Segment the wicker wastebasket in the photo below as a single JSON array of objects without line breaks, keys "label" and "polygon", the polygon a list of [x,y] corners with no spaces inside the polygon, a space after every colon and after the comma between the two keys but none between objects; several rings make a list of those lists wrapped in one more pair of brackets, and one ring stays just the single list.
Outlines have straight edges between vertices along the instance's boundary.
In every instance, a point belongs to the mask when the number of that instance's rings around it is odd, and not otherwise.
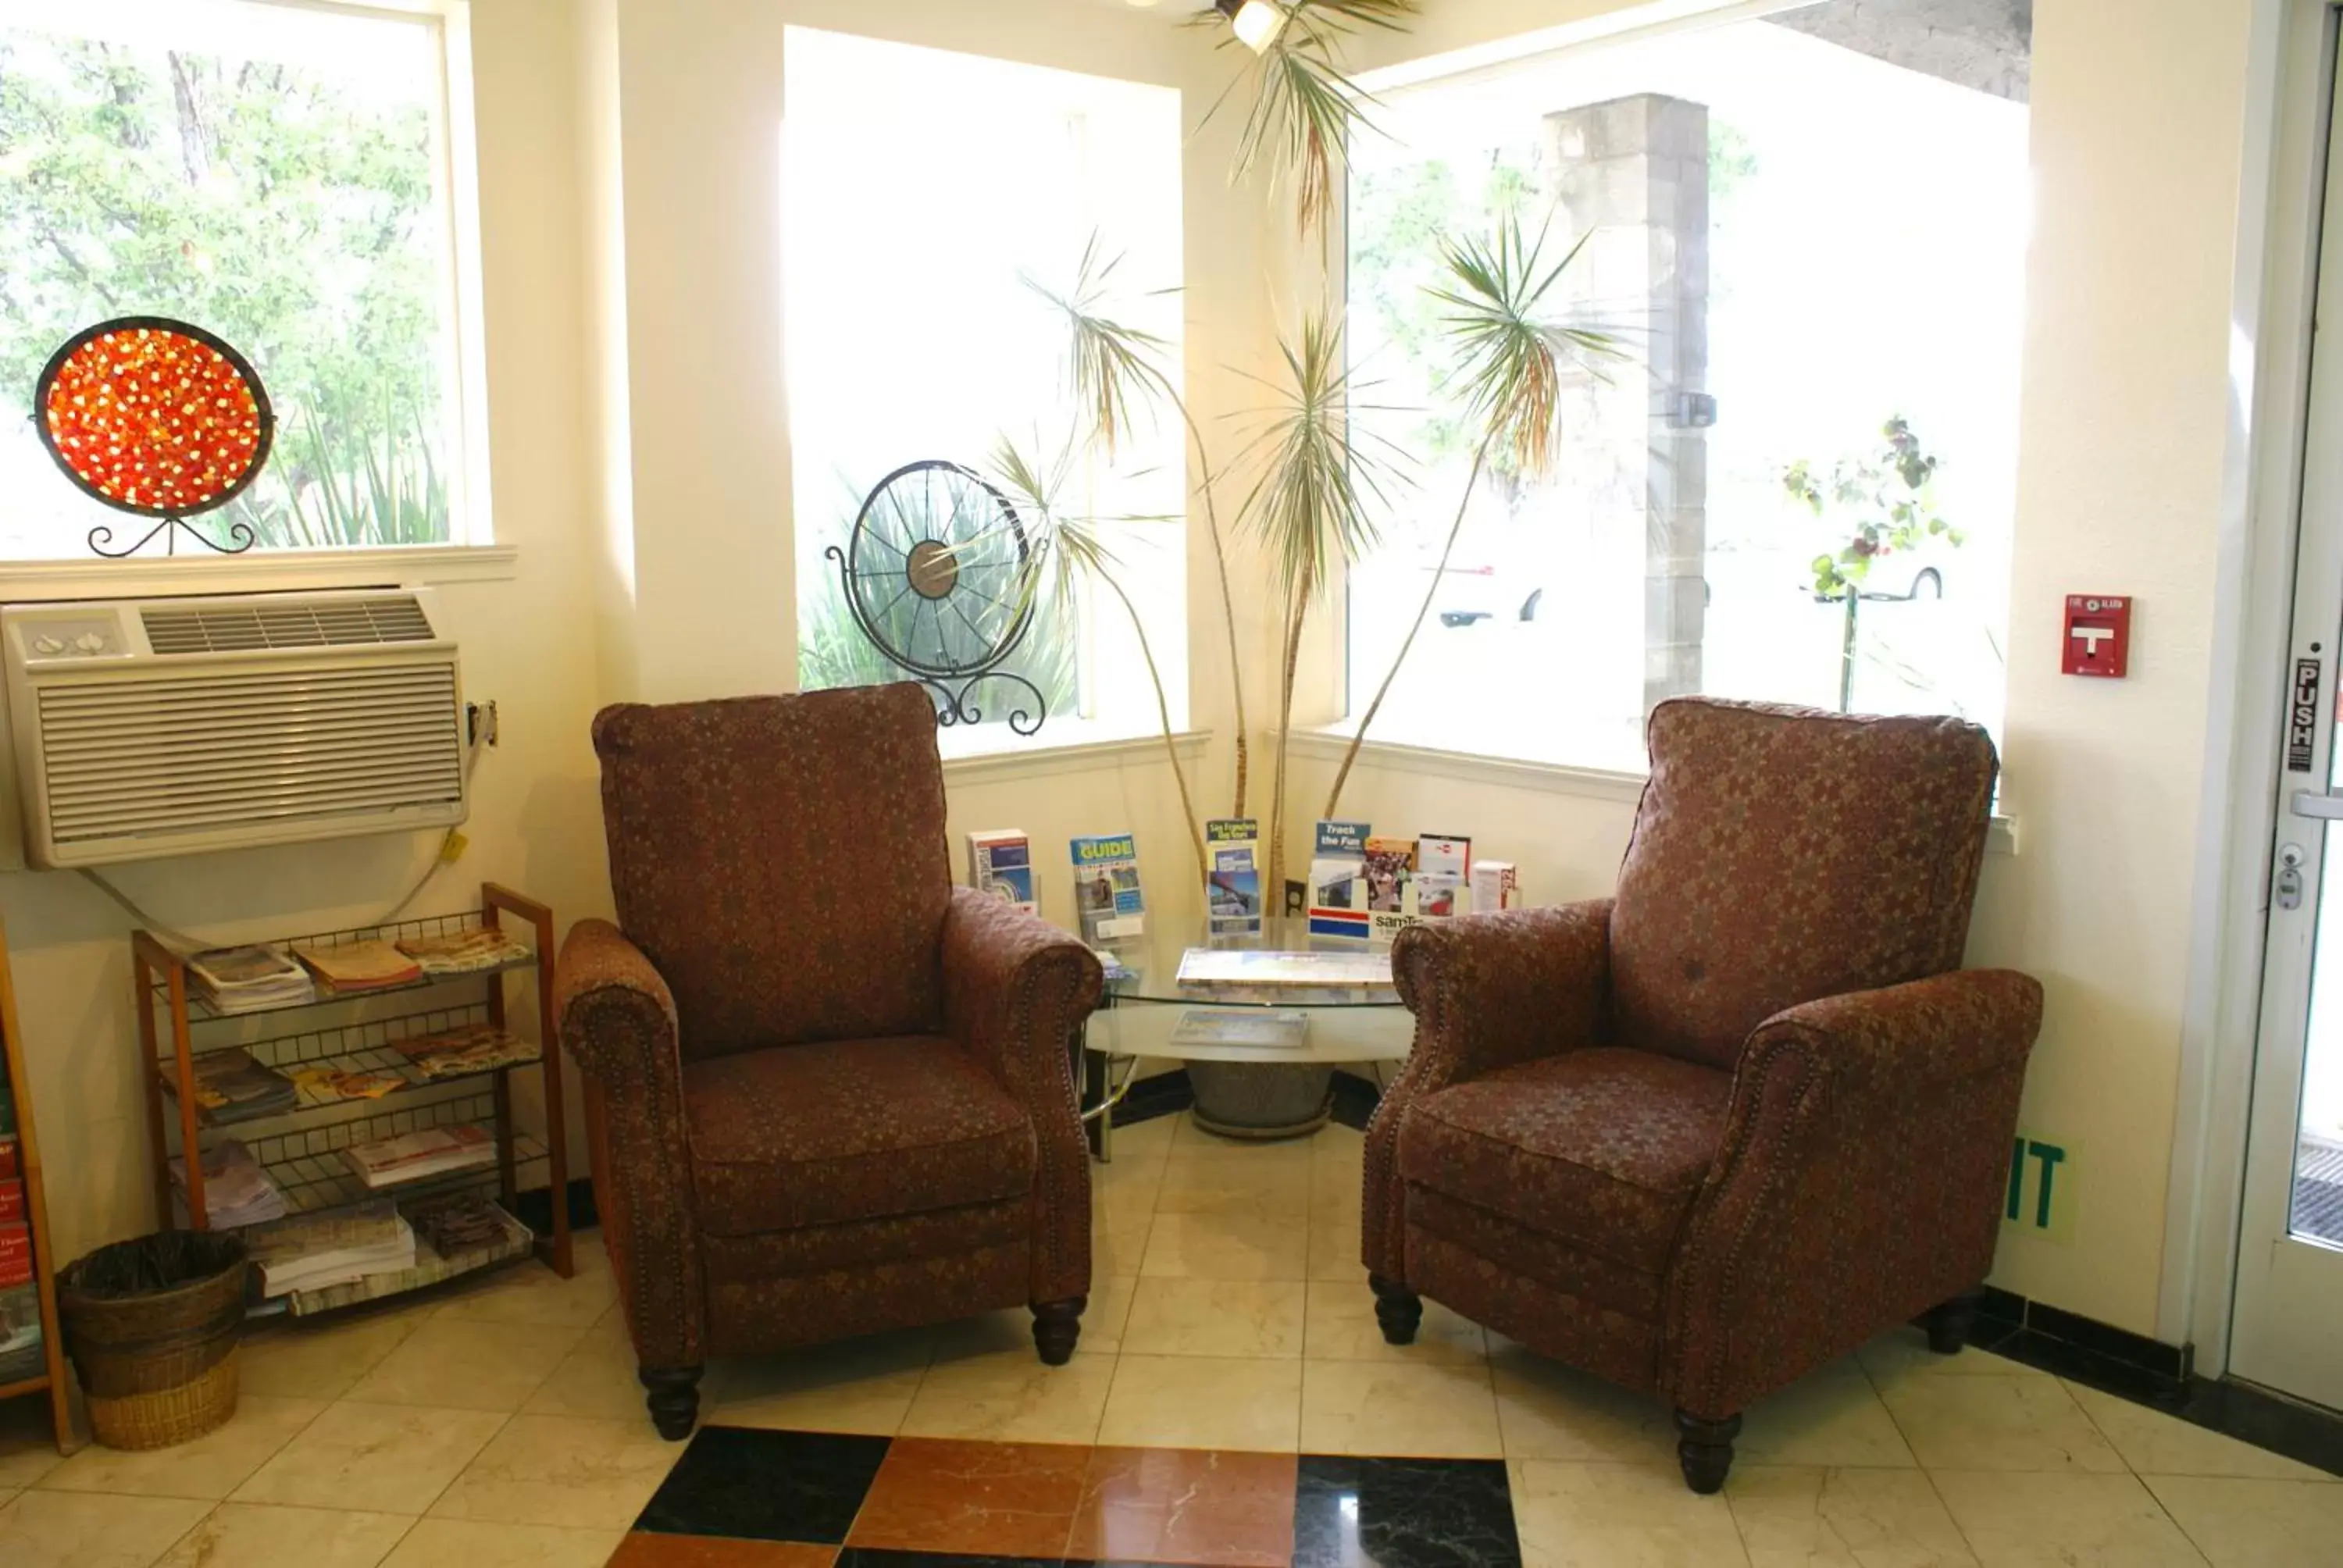
[{"label": "wicker wastebasket", "polygon": [[234,1234],[169,1231],[99,1249],[69,1265],[56,1282],[65,1342],[86,1397],[93,1434],[100,1443],[120,1450],[151,1450],[186,1442],[225,1423],[236,1412],[237,1383],[236,1352],[245,1312],[246,1248]]}]

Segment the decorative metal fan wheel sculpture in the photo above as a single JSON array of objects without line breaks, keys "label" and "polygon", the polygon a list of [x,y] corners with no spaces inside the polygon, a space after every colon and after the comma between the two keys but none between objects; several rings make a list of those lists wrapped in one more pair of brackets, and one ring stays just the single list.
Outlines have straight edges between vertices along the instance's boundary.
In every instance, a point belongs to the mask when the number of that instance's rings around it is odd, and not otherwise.
[{"label": "decorative metal fan wheel sculpture", "polygon": [[841,570],[846,602],[858,628],[884,657],[930,689],[940,726],[981,723],[985,714],[972,697],[985,682],[1007,683],[1027,695],[1006,719],[1017,735],[1035,734],[1046,718],[1047,699],[1032,681],[1003,668],[1022,644],[1035,615],[1034,550],[1022,522],[1008,499],[974,472],[954,462],[930,459],[907,465],[886,477],[867,497],[844,549],[832,546],[825,553]]},{"label": "decorative metal fan wheel sculpture", "polygon": [[256,542],[254,529],[239,519],[229,526],[226,544],[186,524],[186,518],[226,506],[246,489],[262,472],[273,444],[275,419],[265,388],[249,362],[229,344],[197,327],[164,317],[135,317],[102,322],[74,336],[52,356],[35,385],[35,424],[45,447],[75,486],[104,506],[159,522],[126,549],[112,549],[113,528],[101,523],[87,537],[92,552],[110,558],[133,555],[160,534],[173,554],[180,531],[218,554],[242,553]]}]

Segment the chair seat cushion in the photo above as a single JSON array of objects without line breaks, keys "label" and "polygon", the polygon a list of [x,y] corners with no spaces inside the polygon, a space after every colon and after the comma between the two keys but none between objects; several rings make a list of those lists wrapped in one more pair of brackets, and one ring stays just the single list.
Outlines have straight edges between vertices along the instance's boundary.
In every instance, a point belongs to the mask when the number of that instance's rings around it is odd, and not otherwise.
[{"label": "chair seat cushion", "polygon": [[737,1236],[910,1214],[1021,1197],[1031,1190],[1037,1147],[1030,1119],[995,1081],[950,1040],[934,1035],[771,1047],[687,1064],[682,1078],[701,1228],[712,1235]]},{"label": "chair seat cushion", "polygon": [[1569,1242],[1573,1247],[1653,1274],[1664,1273],[1685,1217],[1720,1143],[1733,1079],[1727,1071],[1629,1048],[1586,1048],[1508,1069],[1431,1094],[1411,1109],[1400,1137],[1399,1164],[1406,1182],[1492,1211],[1530,1231]]}]

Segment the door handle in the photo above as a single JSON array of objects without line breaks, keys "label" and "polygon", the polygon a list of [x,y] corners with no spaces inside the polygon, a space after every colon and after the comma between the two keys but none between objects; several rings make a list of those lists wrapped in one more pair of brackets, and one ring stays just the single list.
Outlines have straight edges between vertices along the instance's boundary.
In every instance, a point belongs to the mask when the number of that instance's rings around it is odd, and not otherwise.
[{"label": "door handle", "polygon": [[2291,808],[2293,814],[2303,818],[2325,820],[2343,820],[2343,795],[2314,790],[2297,790],[2292,797]]}]

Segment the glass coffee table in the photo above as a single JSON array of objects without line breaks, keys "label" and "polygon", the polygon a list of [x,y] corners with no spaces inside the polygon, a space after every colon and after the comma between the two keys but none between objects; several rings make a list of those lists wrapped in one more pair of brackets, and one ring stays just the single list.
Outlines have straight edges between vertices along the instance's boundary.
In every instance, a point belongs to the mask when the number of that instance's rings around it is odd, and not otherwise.
[{"label": "glass coffee table", "polygon": [[[1182,1061],[1188,1067],[1199,1126],[1226,1137],[1252,1140],[1290,1139],[1312,1133],[1329,1119],[1335,1066],[1404,1060],[1413,1046],[1413,1022],[1389,980],[1388,948],[1309,935],[1304,920],[1267,920],[1260,934],[1213,937],[1202,921],[1184,926],[1163,921],[1139,941],[1102,950],[1111,962],[1104,1002],[1085,1026],[1084,1102],[1098,1158],[1111,1161],[1113,1112],[1142,1058]],[[1371,979],[1345,973],[1304,984],[1195,984],[1178,978],[1192,948],[1223,953],[1323,955],[1346,972],[1371,955],[1377,971]],[[1309,960],[1282,969],[1307,970]]]}]

